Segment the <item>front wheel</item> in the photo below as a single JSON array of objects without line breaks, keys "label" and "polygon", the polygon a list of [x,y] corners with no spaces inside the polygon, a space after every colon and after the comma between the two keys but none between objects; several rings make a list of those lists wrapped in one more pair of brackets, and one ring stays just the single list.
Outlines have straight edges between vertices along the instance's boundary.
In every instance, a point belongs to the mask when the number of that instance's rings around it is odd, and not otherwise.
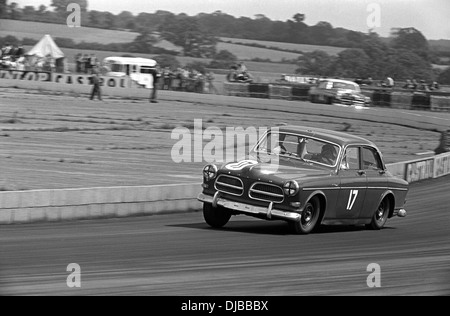
[{"label": "front wheel", "polygon": [[212,204],[206,203],[204,203],[203,208],[203,212],[204,218],[207,224],[212,227],[215,228],[220,228],[226,225],[230,219],[231,217],[231,212],[226,209],[220,206],[216,207],[213,207]]},{"label": "front wheel", "polygon": [[379,230],[383,228],[387,221],[389,213],[390,208],[390,204],[389,199],[385,198],[380,204],[377,209],[372,218],[372,220],[370,224],[369,224],[365,226],[369,229],[375,230]]},{"label": "front wheel", "polygon": [[298,234],[308,234],[312,232],[317,226],[320,215],[320,203],[319,198],[315,197],[309,201],[305,206],[300,220],[296,222],[289,222],[290,225],[294,232]]}]

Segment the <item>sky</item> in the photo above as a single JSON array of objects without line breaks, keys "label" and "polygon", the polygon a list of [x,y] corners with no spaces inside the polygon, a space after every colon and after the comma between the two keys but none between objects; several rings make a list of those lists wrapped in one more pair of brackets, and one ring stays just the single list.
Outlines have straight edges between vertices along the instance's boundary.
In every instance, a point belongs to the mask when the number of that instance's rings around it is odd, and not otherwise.
[{"label": "sky", "polygon": [[[302,13],[306,15],[305,24],[314,25],[321,21],[329,22],[335,27],[342,27],[356,31],[367,32],[370,28],[382,36],[389,36],[391,28],[406,27],[414,27],[423,33],[427,39],[450,39],[450,0],[444,0],[126,0],[88,0],[88,10],[108,11],[116,14],[126,10],[136,14],[143,12],[153,13],[159,10],[165,10],[176,14],[185,13],[191,16],[200,13],[211,13],[218,10],[236,17],[243,16],[253,18],[258,14],[262,14],[273,20],[285,21],[292,18],[295,13]],[[9,0],[9,2],[17,2],[21,8],[29,4],[36,7],[42,4],[49,6],[52,0]]]}]

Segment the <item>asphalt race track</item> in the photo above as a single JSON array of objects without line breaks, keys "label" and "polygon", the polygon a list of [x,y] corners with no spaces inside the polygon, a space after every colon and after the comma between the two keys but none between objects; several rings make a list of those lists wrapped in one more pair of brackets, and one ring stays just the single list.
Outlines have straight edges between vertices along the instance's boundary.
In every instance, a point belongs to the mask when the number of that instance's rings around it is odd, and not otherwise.
[{"label": "asphalt race track", "polygon": [[[449,208],[450,176],[411,185],[407,206],[409,217],[391,219],[383,231],[368,231],[358,227],[322,227],[317,233],[306,236],[291,235],[284,222],[270,222],[237,216],[222,230],[211,229],[204,223],[201,212],[136,218],[57,223],[50,223],[4,226],[0,227],[0,295],[129,295],[170,296],[191,295],[195,296],[302,295],[450,295],[450,254],[449,231],[450,215]],[[71,262],[81,266],[81,288],[69,288],[65,282],[69,274],[66,269]],[[368,266],[376,262],[381,268],[381,288],[367,287]]]}]

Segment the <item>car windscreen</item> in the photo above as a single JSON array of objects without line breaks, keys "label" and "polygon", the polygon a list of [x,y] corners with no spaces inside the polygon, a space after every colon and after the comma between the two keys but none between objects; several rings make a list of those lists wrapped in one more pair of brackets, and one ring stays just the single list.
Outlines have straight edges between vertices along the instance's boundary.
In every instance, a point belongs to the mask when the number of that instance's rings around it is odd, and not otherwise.
[{"label": "car windscreen", "polygon": [[347,83],[338,82],[334,82],[333,84],[333,88],[338,89],[352,90],[356,90],[355,85]]},{"label": "car windscreen", "polygon": [[302,162],[312,163],[330,167],[336,165],[340,150],[339,146],[322,139],[291,133],[277,133],[269,132],[260,140],[254,150],[254,152],[270,155],[277,155],[284,158],[296,160]]}]

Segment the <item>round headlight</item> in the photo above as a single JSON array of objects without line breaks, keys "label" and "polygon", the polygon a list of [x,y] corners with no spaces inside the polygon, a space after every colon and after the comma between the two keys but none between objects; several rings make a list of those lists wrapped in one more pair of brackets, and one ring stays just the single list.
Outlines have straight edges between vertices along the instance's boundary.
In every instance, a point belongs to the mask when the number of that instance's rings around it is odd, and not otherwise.
[{"label": "round headlight", "polygon": [[290,181],[289,181],[284,184],[283,189],[284,193],[288,196],[292,196],[296,195],[299,191],[299,184],[294,180]]},{"label": "round headlight", "polygon": [[213,165],[208,165],[204,167],[203,172],[203,176],[205,181],[209,181],[213,179],[217,176],[218,169],[217,166]]}]

